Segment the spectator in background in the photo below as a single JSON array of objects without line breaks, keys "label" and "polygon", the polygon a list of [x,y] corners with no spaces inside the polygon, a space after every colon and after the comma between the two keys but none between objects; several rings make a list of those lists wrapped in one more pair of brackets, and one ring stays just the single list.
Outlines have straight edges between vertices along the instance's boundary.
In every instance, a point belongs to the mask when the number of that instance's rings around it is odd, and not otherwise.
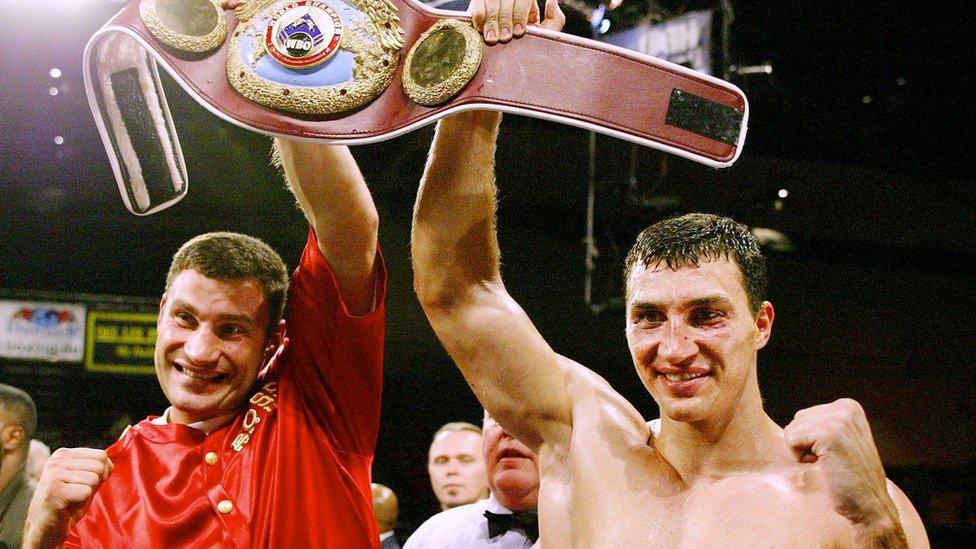
[{"label": "spectator in background", "polygon": [[33,400],[25,391],[9,385],[0,384],[0,548],[4,549],[20,547],[23,528],[29,504],[36,486],[35,481],[28,475],[27,468],[28,449],[37,424],[37,411]]},{"label": "spectator in background", "polygon": [[486,412],[484,418],[483,445],[482,450],[491,494],[487,499],[454,508],[440,513],[427,520],[410,538],[405,545],[405,549],[517,549],[533,547],[538,538],[538,519],[536,510],[539,486],[539,473],[536,455],[523,444],[509,435]]},{"label": "spectator in background", "polygon": [[396,539],[394,530],[398,519],[398,501],[394,492],[389,488],[381,484],[371,483],[373,511],[378,526],[381,549],[400,549],[400,542]]},{"label": "spectator in background", "polygon": [[35,482],[39,479],[45,463],[51,454],[51,450],[46,444],[39,440],[35,439],[31,439],[29,447],[27,462],[27,471],[29,476],[33,478]]},{"label": "spectator in background", "polygon": [[432,488],[439,502],[442,511],[479,500],[487,496],[488,490],[484,462],[481,451],[482,431],[478,426],[465,422],[452,422],[444,425],[435,432],[429,451],[428,470]]}]

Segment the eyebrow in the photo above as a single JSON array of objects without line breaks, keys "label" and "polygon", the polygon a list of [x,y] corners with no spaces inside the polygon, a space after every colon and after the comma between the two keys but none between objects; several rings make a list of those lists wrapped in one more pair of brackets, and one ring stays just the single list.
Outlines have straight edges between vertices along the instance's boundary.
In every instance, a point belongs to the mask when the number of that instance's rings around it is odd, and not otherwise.
[{"label": "eyebrow", "polygon": [[640,302],[636,302],[631,305],[631,309],[636,312],[641,312],[651,310],[660,310],[663,306],[662,302],[654,301],[642,301]]},{"label": "eyebrow", "polygon": [[[249,316],[242,314],[237,314],[221,313],[217,315],[217,319],[222,322],[237,323],[251,325],[255,325],[255,323]],[[189,303],[182,300],[174,300],[172,307],[185,310],[195,315],[198,315],[198,310]]]},{"label": "eyebrow", "polygon": [[723,295],[714,295],[695,299],[688,303],[688,307],[716,306],[715,305],[728,307],[732,307],[732,301]]},{"label": "eyebrow", "polygon": [[[682,304],[682,308],[692,308],[708,306],[716,306],[732,307],[732,302],[727,296],[717,294],[698,298]],[[659,301],[642,301],[631,304],[632,311],[641,312],[651,310],[660,310],[665,308],[664,302]]]}]

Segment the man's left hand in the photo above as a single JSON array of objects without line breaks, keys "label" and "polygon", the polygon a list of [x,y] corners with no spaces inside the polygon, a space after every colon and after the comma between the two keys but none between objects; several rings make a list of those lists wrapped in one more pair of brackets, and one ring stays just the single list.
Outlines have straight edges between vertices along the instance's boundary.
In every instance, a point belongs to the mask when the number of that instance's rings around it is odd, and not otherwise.
[{"label": "man's left hand", "polygon": [[855,400],[841,399],[831,403],[816,406],[797,412],[794,419],[784,430],[786,441],[801,462],[818,463],[823,474],[835,511],[849,519],[856,525],[870,526],[876,522],[891,520],[898,524],[898,511],[887,491],[885,473],[863,409]]}]

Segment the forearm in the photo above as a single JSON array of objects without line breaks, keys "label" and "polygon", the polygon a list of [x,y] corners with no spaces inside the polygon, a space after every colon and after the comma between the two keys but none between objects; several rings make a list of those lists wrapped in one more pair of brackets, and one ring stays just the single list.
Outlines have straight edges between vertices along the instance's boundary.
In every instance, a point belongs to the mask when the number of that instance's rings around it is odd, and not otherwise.
[{"label": "forearm", "polygon": [[887,491],[883,489],[873,498],[867,498],[873,503],[869,505],[860,504],[855,507],[849,517],[853,522],[853,530],[856,547],[865,548],[904,549],[909,547],[908,540],[899,516],[899,509]]},{"label": "forearm", "polygon": [[377,248],[378,216],[368,188],[349,149],[344,146],[332,146],[280,139],[275,139],[275,156],[284,170],[288,184],[316,234],[318,246],[334,271],[344,298],[351,311],[360,314],[368,312],[372,303],[373,271]]},{"label": "forearm", "polygon": [[274,141],[289,186],[309,221],[315,229],[324,254],[329,258],[344,251],[345,247],[338,246],[340,240],[354,240],[345,244],[357,243],[363,254],[371,259],[375,252],[377,215],[371,196],[354,158],[347,147],[294,141],[279,138]]},{"label": "forearm", "polygon": [[47,517],[43,520],[37,518],[33,513],[29,513],[24,527],[22,547],[25,549],[49,549],[60,547],[66,540],[70,524],[70,520],[58,520],[52,517]]},{"label": "forearm", "polygon": [[495,230],[495,205],[494,154],[500,114],[486,111],[472,111],[446,118],[439,122],[418,194],[414,215],[412,246],[416,287],[422,303],[435,301],[471,285],[498,279],[499,253]]}]

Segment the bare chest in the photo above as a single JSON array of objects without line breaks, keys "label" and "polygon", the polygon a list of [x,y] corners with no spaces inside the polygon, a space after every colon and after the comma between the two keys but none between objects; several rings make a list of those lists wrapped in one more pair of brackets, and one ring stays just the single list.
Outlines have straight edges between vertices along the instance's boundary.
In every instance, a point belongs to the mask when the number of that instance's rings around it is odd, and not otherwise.
[{"label": "bare chest", "polygon": [[675,499],[677,503],[673,526],[661,545],[673,547],[794,547],[798,548],[849,547],[852,543],[851,530],[848,521],[834,512],[826,493],[797,486],[787,474],[749,474],[694,487],[681,497]]},{"label": "bare chest", "polygon": [[555,490],[546,491],[545,480],[539,511],[548,522],[562,523],[559,527],[551,529],[552,537],[544,532],[547,547],[668,547],[677,548],[728,547],[848,547],[852,542],[848,522],[833,511],[827,495],[815,487],[799,483],[789,474],[746,474],[716,481],[700,482],[689,488],[673,480],[648,455],[639,460],[625,460],[612,467],[599,467],[603,474],[593,475],[595,464],[589,463],[585,471],[572,469],[555,484]]}]

